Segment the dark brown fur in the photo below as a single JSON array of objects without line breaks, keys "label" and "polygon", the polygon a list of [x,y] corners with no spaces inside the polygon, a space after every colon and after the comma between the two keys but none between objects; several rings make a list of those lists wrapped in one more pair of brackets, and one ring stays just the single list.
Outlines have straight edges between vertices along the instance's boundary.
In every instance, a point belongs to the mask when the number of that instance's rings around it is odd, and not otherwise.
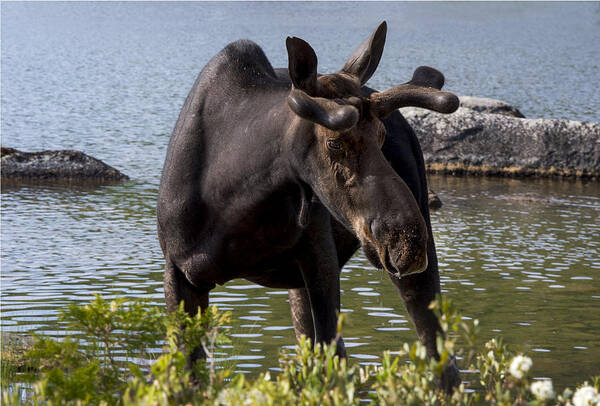
[{"label": "dark brown fur", "polygon": [[[440,328],[428,305],[440,288],[427,204],[423,160],[414,135],[398,113],[382,121],[379,108],[369,89],[361,87],[374,72],[382,52],[385,35],[385,22],[355,51],[338,74],[317,76],[317,58],[309,44],[297,38],[287,38],[289,69],[274,70],[257,44],[242,40],[229,45],[211,61],[200,74],[183,107],[170,142],[159,191],[158,234],[167,264],[165,271],[165,295],[170,311],[182,300],[190,314],[208,305],[208,293],[214,286],[239,277],[267,286],[289,289],[293,325],[297,335],[304,334],[321,343],[336,339],[337,313],[340,309],[340,269],[361,243],[373,264],[389,272],[431,356],[436,356],[435,337]],[[456,370],[447,371],[449,385],[456,384]],[[338,337],[338,355],[346,355],[343,340]],[[385,97],[386,108],[394,103]]]}]

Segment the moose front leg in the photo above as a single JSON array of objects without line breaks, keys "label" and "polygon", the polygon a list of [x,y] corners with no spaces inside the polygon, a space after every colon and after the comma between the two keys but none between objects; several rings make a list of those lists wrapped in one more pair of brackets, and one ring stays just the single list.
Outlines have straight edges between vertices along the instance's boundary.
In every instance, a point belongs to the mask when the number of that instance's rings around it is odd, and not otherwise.
[{"label": "moose front leg", "polygon": [[308,337],[313,344],[315,339],[315,331],[311,308],[308,293],[306,288],[288,289],[288,294],[293,325],[298,342],[302,336]]},{"label": "moose front leg", "polygon": [[292,312],[296,311],[306,313],[306,304],[309,304],[314,328],[314,343],[330,343],[337,338],[336,354],[345,358],[346,352],[344,343],[341,337],[337,337],[337,314],[340,308],[340,284],[337,254],[330,228],[328,214],[321,209],[321,216],[315,213],[313,224],[309,225],[305,232],[304,236],[299,248],[300,255],[297,260],[306,286],[305,290],[297,290],[290,295]]},{"label": "moose front leg", "polygon": [[[340,297],[340,287],[338,273],[336,269],[325,269],[324,264],[320,261],[311,261],[312,263],[303,262],[301,266],[302,271],[306,284],[306,291],[311,310],[314,328],[314,342],[328,344],[337,338],[337,345],[336,354],[342,357],[346,356],[345,346],[342,338],[337,336],[337,315],[339,307]],[[313,254],[315,259],[318,255]]]},{"label": "moose front leg", "polygon": [[[193,317],[199,312],[205,311],[209,304],[209,291],[215,287],[214,283],[207,283],[194,285],[189,281],[181,270],[171,261],[167,261],[164,276],[164,291],[168,311],[172,312],[176,311],[182,301],[184,304],[184,311]],[[191,367],[197,360],[206,358],[207,355],[202,347],[184,349],[189,352],[188,363],[188,367]]]},{"label": "moose front leg", "polygon": [[[389,277],[398,289],[408,312],[414,324],[419,338],[426,348],[428,356],[439,359],[436,342],[436,337],[438,333],[442,334],[438,320],[433,311],[429,309],[429,305],[440,291],[439,275],[436,252],[434,242],[430,231],[428,255],[428,268],[421,273],[410,275],[401,279],[391,276]],[[443,373],[440,383],[441,388],[449,393],[461,382],[458,369],[453,359]]]}]

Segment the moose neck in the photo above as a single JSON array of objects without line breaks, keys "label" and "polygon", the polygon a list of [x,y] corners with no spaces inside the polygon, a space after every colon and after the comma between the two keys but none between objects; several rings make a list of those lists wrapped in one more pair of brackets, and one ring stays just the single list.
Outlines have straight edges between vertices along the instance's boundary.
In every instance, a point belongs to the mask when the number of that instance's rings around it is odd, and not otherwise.
[{"label": "moose neck", "polygon": [[[238,104],[209,119],[219,122],[214,124],[222,127],[227,126],[228,130],[219,132],[218,137],[212,137],[205,140],[205,155],[210,157],[210,165],[204,168],[201,189],[204,196],[218,205],[231,199],[241,199],[243,204],[254,205],[295,182],[295,176],[289,164],[288,157],[284,150],[285,136],[287,125],[293,115],[285,103],[284,91],[274,103],[273,97],[264,98],[259,94],[249,103]],[[235,118],[243,116],[253,118],[247,119],[241,128]]]}]

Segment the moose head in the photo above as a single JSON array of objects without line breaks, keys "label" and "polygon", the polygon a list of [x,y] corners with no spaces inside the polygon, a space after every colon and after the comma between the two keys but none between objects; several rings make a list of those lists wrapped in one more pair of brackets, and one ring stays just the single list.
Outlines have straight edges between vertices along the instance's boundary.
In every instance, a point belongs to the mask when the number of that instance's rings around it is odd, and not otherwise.
[{"label": "moose head", "polygon": [[295,116],[287,132],[293,152],[293,165],[302,180],[307,183],[333,216],[355,234],[361,242],[368,258],[375,266],[399,277],[424,271],[427,266],[427,228],[418,205],[409,188],[387,162],[381,150],[387,132],[381,120],[400,107],[416,106],[444,113],[453,113],[458,107],[459,100],[454,94],[440,90],[444,83],[443,75],[431,67],[420,67],[415,70],[412,80],[382,92],[375,92],[366,97],[360,89],[375,72],[383,52],[387,28],[384,21],[368,39],[359,46],[337,73],[317,75],[317,55],[308,43],[299,38],[288,37],[286,43],[289,60],[289,71],[292,87],[287,98],[287,104]]}]

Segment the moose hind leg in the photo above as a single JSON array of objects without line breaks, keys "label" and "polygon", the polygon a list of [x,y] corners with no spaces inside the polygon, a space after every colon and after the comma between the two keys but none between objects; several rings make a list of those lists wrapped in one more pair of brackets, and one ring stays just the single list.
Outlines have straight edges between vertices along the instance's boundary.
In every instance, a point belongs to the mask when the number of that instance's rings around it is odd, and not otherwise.
[{"label": "moose hind leg", "polygon": [[[192,285],[180,269],[171,261],[167,261],[164,276],[164,289],[167,308],[169,312],[175,311],[183,300],[184,304],[184,310],[191,316],[195,316],[199,310],[203,311],[208,307],[210,290],[215,287],[215,284],[208,284],[201,286]],[[190,351],[190,357],[189,361],[193,364],[197,359],[206,358],[206,355],[201,347],[197,347]]]}]

